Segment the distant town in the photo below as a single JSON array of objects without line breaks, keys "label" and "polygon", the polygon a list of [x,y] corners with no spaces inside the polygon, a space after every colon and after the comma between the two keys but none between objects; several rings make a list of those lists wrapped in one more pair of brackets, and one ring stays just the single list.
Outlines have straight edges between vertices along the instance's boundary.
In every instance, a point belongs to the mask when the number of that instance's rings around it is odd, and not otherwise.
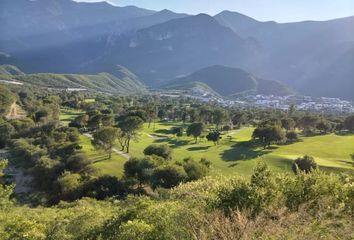
[{"label": "distant town", "polygon": [[338,98],[318,97],[295,95],[282,96],[266,95],[256,94],[258,95],[250,95],[236,96],[232,98],[226,98],[204,90],[198,89],[194,89],[190,91],[181,91],[177,90],[163,91],[159,92],[160,96],[178,97],[182,96],[197,99],[203,102],[216,102],[226,106],[236,106],[245,107],[250,106],[264,108],[270,108],[286,110],[293,104],[298,110],[320,112],[327,112],[334,113],[338,112],[343,113],[354,113],[354,106],[353,102],[342,100]]}]

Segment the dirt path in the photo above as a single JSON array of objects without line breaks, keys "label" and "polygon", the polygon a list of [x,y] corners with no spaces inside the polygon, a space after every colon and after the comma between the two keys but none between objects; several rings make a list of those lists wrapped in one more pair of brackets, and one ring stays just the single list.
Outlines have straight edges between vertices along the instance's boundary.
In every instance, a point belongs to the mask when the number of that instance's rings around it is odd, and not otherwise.
[{"label": "dirt path", "polygon": [[[112,151],[119,155],[120,155],[128,160],[130,159],[130,155],[126,153],[115,148],[112,148]],[[82,134],[92,140],[93,139],[92,135],[88,133],[86,133]]]},{"label": "dirt path", "polygon": [[6,116],[6,118],[10,120],[11,119],[20,119],[25,118],[27,114],[26,113],[15,101],[10,107],[10,111],[9,112]]}]

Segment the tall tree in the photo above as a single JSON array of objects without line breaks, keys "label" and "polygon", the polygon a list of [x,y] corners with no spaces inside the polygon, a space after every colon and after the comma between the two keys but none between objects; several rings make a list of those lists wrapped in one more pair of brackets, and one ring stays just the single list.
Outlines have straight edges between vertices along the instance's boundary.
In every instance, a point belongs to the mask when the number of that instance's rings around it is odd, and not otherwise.
[{"label": "tall tree", "polygon": [[264,149],[268,146],[269,147],[273,142],[277,142],[282,140],[285,139],[285,134],[282,129],[278,126],[267,126],[265,127],[260,127],[255,129],[252,136],[255,139],[259,139],[263,145]]},{"label": "tall tree", "polygon": [[203,123],[197,122],[196,123],[192,123],[192,124],[188,126],[187,131],[187,136],[193,136],[195,140],[195,143],[198,143],[198,137],[200,137],[205,130],[205,127]]},{"label": "tall tree", "polygon": [[221,139],[221,134],[220,132],[216,130],[216,131],[209,132],[207,136],[206,137],[208,141],[210,141],[214,142],[214,145],[217,145],[218,144],[220,139]]},{"label": "tall tree", "polygon": [[109,158],[111,158],[113,146],[117,139],[119,135],[119,131],[117,128],[113,127],[105,127],[101,128],[94,133],[92,142],[97,148],[101,148],[108,152],[109,154]]},{"label": "tall tree", "polygon": [[118,126],[122,131],[124,135],[124,141],[122,147],[123,151],[125,147],[127,153],[129,153],[130,148],[130,144],[131,140],[137,136],[137,134],[138,130],[142,128],[144,121],[140,117],[136,116],[129,116],[129,115],[121,118],[118,123]]}]

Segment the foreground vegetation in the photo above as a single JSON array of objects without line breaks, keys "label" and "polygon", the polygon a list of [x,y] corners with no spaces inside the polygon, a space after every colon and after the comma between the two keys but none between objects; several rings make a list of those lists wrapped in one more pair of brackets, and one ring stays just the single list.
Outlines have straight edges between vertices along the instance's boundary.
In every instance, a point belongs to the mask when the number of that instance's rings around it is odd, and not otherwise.
[{"label": "foreground vegetation", "polygon": [[316,171],[309,174],[302,173],[295,175],[275,174],[269,170],[264,163],[260,163],[254,170],[251,177],[215,178],[210,177],[191,183],[181,185],[168,192],[161,189],[147,196],[128,196],[123,200],[109,199],[102,201],[87,198],[71,203],[61,203],[50,208],[30,208],[26,206],[18,206],[8,198],[11,193],[11,188],[0,188],[0,201],[1,205],[0,218],[0,233],[3,239],[149,239],[291,239],[295,238],[318,239],[353,239],[351,211],[353,211],[354,185],[353,178]]},{"label": "foreground vegetation", "polygon": [[[155,96],[138,96],[116,97],[90,93],[62,92],[58,94],[40,89],[25,89],[21,86],[14,86],[9,89],[4,87],[0,125],[0,147],[9,154],[9,162],[0,160],[1,172],[7,164],[22,176],[28,176],[30,181],[27,185],[6,174],[0,177],[0,234],[5,239],[255,239],[291,239],[295,237],[352,239],[351,225],[354,197],[353,162],[354,116],[335,116],[315,113],[299,112],[292,108],[287,111],[254,109],[224,108],[215,103],[201,103],[191,99],[174,99]],[[5,118],[9,105],[14,103],[26,110],[27,115],[16,119]],[[17,183],[15,190],[13,182]]]}]

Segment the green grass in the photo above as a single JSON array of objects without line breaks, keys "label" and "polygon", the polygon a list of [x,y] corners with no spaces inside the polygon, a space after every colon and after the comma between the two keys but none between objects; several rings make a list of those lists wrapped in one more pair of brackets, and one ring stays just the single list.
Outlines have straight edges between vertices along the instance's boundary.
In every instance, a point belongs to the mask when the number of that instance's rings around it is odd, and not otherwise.
[{"label": "green grass", "polygon": [[95,101],[95,99],[93,98],[89,99],[85,99],[84,102],[87,103],[94,103]]},{"label": "green grass", "polygon": [[[149,130],[146,124],[140,134],[138,142],[132,142],[131,147],[131,156],[142,157],[144,148],[150,144],[155,143],[167,143],[173,150],[173,159],[180,161],[187,157],[191,157],[197,160],[205,158],[212,162],[212,175],[222,174],[225,175],[249,175],[258,161],[263,160],[267,162],[271,169],[277,172],[287,171],[291,171],[292,161],[298,157],[306,155],[310,155],[314,157],[319,166],[325,169],[331,169],[337,171],[353,171],[353,163],[349,156],[354,152],[354,135],[346,136],[339,136],[334,134],[321,136],[303,138],[301,142],[288,145],[284,145],[278,146],[274,145],[269,149],[264,150],[261,146],[257,146],[250,142],[253,128],[244,128],[224,134],[222,140],[218,146],[214,146],[213,142],[209,142],[204,139],[196,145],[192,138],[185,136],[178,139],[165,131],[176,125],[176,123],[157,123],[154,130],[152,126]],[[153,138],[147,134],[156,134],[160,136],[167,136],[169,139],[163,139]],[[228,139],[229,135],[233,139]]]},{"label": "green grass", "polygon": [[112,153],[112,157],[110,160],[108,157],[108,153],[105,152],[101,150],[98,150],[93,147],[89,138],[81,134],[80,139],[80,144],[82,147],[82,151],[86,153],[90,160],[91,159],[94,163],[94,167],[98,170],[100,175],[110,175],[120,177],[122,177],[123,173],[123,167],[126,160],[125,158],[115,153]]},{"label": "green grass", "polygon": [[[112,153],[112,157],[110,160],[107,153],[101,150],[98,150],[93,147],[89,138],[83,135],[80,135],[80,144],[82,147],[82,151],[86,153],[89,158],[93,161],[95,166],[101,175],[111,175],[119,177],[123,176],[123,167],[126,160],[125,158],[115,153]],[[84,113],[81,111],[70,109],[61,109],[60,120],[63,126],[67,126],[71,120],[80,115]]]},{"label": "green grass", "polygon": [[84,111],[69,109],[61,109],[61,112],[59,118],[60,121],[63,126],[68,126],[69,123],[78,116],[84,113],[82,112]]},{"label": "green grass", "polygon": [[[239,175],[248,176],[259,160],[263,160],[267,162],[270,168],[277,172],[291,171],[291,167],[292,161],[298,157],[306,155],[313,156],[320,167],[326,170],[339,171],[354,171],[353,162],[350,156],[354,151],[354,135],[340,136],[334,134],[321,136],[309,137],[303,137],[301,142],[288,145],[274,145],[269,149],[264,150],[262,147],[254,145],[250,140],[254,128],[248,127],[226,133],[222,137],[221,143],[215,147],[213,143],[203,139],[197,144],[195,144],[193,138],[185,136],[178,138],[170,134],[168,130],[175,126],[181,126],[183,123],[166,123],[160,122],[155,124],[151,124],[150,129],[146,123],[135,141],[131,142],[130,156],[135,157],[143,157],[143,151],[149,144],[168,144],[173,150],[173,159],[180,161],[187,157],[191,157],[197,160],[205,158],[212,162],[211,175]],[[112,154],[112,159],[108,159],[108,154],[103,151],[95,149],[91,144],[90,139],[82,135],[80,141],[84,152],[94,161],[94,165],[101,173],[120,177],[123,173],[123,166],[127,159],[115,153]],[[71,110],[63,110],[60,119],[65,126],[74,118],[83,112]],[[168,137],[165,139],[160,137]]]}]

